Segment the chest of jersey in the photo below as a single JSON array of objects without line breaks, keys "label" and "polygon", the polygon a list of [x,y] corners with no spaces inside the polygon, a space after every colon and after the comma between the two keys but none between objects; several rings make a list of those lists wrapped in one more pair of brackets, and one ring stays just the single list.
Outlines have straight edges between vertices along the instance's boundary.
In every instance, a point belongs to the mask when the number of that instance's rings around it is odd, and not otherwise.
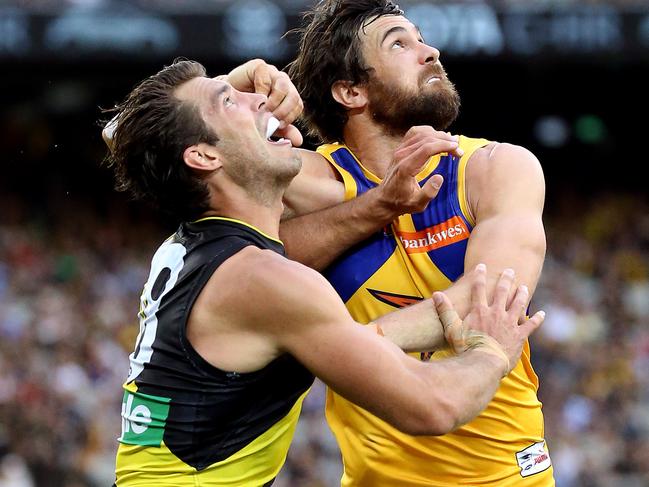
[{"label": "chest of jersey", "polygon": [[[340,295],[355,319],[362,322],[367,322],[385,313],[431,295],[433,291],[446,288],[464,272],[464,258],[472,226],[463,209],[461,201],[464,196],[463,164],[458,158],[447,155],[432,157],[417,177],[420,186],[426,183],[433,174],[441,174],[445,180],[437,197],[420,213],[403,215],[365,241],[351,248],[327,269],[325,275]],[[380,181],[363,167],[344,145],[325,154],[343,177],[347,198],[358,196],[376,186]]]}]

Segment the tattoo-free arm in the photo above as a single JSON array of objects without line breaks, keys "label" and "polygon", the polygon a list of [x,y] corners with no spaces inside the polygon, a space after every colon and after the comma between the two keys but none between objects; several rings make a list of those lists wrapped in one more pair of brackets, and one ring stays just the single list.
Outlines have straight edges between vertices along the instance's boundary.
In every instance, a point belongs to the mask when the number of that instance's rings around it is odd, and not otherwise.
[{"label": "tattoo-free arm", "polygon": [[[491,290],[499,274],[506,268],[513,268],[516,273],[516,285],[527,285],[532,296],[540,275],[545,255],[546,243],[542,217],[545,189],[544,179],[540,164],[534,155],[522,147],[506,144],[498,144],[492,149],[487,158],[471,161],[467,170],[467,186],[471,192],[470,197],[476,221],[476,225],[470,236],[465,259],[465,269],[470,269],[480,262],[485,263],[489,271],[487,289]],[[465,277],[462,277],[446,291],[461,316],[465,315],[468,309],[470,290]]]},{"label": "tattoo-free arm", "polygon": [[[412,434],[444,434],[477,415],[491,399],[508,367],[507,360],[480,345],[455,357],[431,363],[422,363],[406,355],[394,345],[371,330],[355,323],[334,291],[322,276],[294,262],[273,256],[256,262],[250,257],[244,265],[254,268],[254,274],[242,269],[237,275],[254,275],[254,279],[240,285],[247,291],[241,294],[241,302],[232,304],[237,313],[245,315],[244,321],[252,332],[268,336],[278,344],[279,350],[289,352],[337,392],[406,432]],[[502,328],[504,321],[516,334],[518,327],[513,315],[506,319],[501,312],[498,318],[493,317],[492,324]],[[250,295],[265,297],[250,306]],[[522,346],[523,336],[517,336],[512,340]],[[488,314],[480,313],[480,320],[485,320]],[[285,284],[278,287],[278,280]]]},{"label": "tattoo-free arm", "polygon": [[394,217],[392,213],[381,206],[380,195],[377,190],[370,190],[359,197],[337,205],[305,215],[283,220],[280,229],[280,237],[285,244],[287,255],[292,259],[300,262],[316,270],[322,270],[346,250],[361,241],[369,237],[390,223]]}]

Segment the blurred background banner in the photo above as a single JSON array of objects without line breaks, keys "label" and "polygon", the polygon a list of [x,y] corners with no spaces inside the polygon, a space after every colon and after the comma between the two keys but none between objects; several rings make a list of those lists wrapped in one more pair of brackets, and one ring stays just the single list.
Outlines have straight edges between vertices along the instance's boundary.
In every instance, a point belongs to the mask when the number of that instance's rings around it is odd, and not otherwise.
[{"label": "blurred background banner", "polygon": [[[255,0],[223,1],[149,1],[89,0],[85,1],[28,1],[6,2],[0,9],[0,59],[42,60],[56,58],[72,62],[90,57],[108,59],[118,54],[121,59],[166,59],[171,56],[204,57],[216,62],[232,62],[259,55],[271,60],[284,60],[290,53],[290,45],[281,35],[299,24],[300,14],[309,6],[307,1]],[[449,56],[498,58],[559,57],[583,56],[598,59],[608,56],[622,56],[627,59],[649,57],[649,2],[610,4],[603,2],[503,2],[495,4],[480,1],[448,2],[403,1],[399,4],[420,28],[425,39]]]},{"label": "blurred background banner", "polygon": [[[225,73],[243,60],[259,56],[283,68],[295,55],[295,39],[283,34],[299,25],[301,13],[314,2],[302,0],[0,0],[0,369],[0,487],[100,487],[113,483],[114,456],[120,425],[121,388],[137,331],[138,299],[154,249],[175,227],[114,191],[111,174],[100,165],[106,150],[99,134],[104,111],[120,101],[134,85],[180,55],[203,63],[211,75]],[[429,43],[441,50],[441,60],[462,97],[462,108],[451,132],[524,145],[540,159],[547,183],[545,218],[549,252],[532,308],[547,310],[546,323],[532,339],[532,363],[539,374],[548,442],[559,487],[649,487],[649,184],[645,176],[649,77],[649,0],[399,1]],[[279,487],[335,487],[341,475],[340,455],[323,418],[323,387],[318,382],[305,402],[304,411]]]}]

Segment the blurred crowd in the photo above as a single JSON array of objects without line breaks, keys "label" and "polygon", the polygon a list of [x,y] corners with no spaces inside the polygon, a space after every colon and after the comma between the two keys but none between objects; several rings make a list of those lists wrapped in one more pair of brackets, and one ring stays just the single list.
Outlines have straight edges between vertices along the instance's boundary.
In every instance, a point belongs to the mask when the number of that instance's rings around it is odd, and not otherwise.
[{"label": "blurred crowd", "polygon": [[[121,384],[127,374],[128,360],[137,332],[136,316],[140,291],[146,278],[151,255],[166,233],[159,226],[140,219],[135,223],[125,210],[98,216],[90,206],[72,205],[49,212],[50,218],[37,217],[15,200],[1,200],[0,237],[0,487],[100,487],[113,483],[114,456],[120,425]],[[533,364],[541,377],[540,397],[544,404],[547,437],[559,487],[639,487],[649,485],[649,232],[649,202],[637,195],[602,196],[587,202],[568,197],[553,203],[553,214],[547,214],[548,254],[542,278],[531,308],[547,310],[546,322],[533,338]],[[317,382],[308,397],[285,468],[275,484],[279,487],[336,487],[341,471],[339,452],[323,418],[324,387]]]}]

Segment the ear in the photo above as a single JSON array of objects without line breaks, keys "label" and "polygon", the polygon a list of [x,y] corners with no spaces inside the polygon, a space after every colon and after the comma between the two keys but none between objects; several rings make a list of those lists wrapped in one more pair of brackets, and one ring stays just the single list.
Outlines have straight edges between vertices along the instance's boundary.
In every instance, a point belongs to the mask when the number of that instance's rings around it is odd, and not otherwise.
[{"label": "ear", "polygon": [[334,99],[340,104],[346,108],[351,109],[362,108],[366,106],[368,102],[367,91],[363,85],[355,85],[348,81],[336,81],[331,88],[331,93]]},{"label": "ear", "polygon": [[186,165],[197,170],[208,171],[212,171],[222,167],[222,161],[215,147],[205,143],[201,143],[187,147],[183,153],[183,159]]}]

